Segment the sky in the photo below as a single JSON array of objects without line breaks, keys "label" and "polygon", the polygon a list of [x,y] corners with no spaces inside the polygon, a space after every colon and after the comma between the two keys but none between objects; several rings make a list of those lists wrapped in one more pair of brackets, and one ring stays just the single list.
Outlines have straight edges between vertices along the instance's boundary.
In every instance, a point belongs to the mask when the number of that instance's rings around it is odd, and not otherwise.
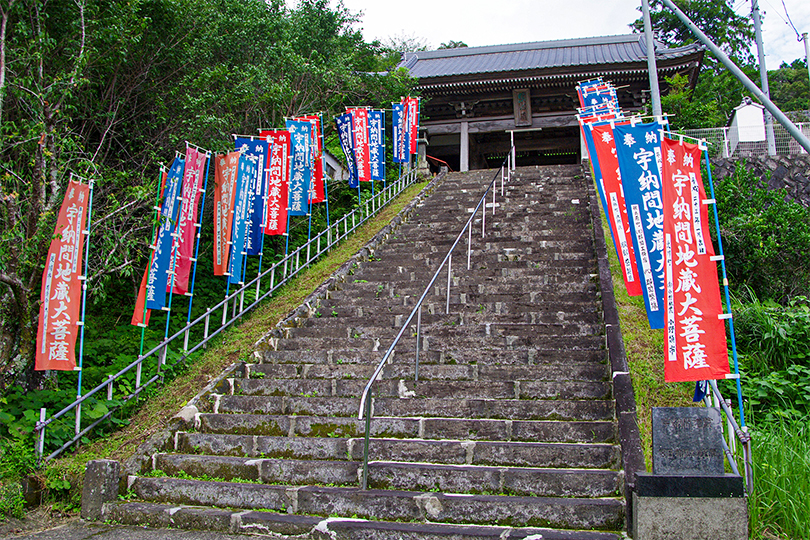
[{"label": "sky", "polygon": [[[461,40],[469,46],[480,46],[631,33],[628,25],[640,16],[640,0],[410,0],[406,2],[389,2],[385,0],[343,0],[344,6],[354,13],[362,13],[362,20],[358,25],[367,41],[377,39],[384,41],[392,37],[414,38],[434,49],[444,42]],[[782,61],[791,62],[798,58],[804,58],[804,43],[797,41],[796,33],[787,23],[782,0],[759,0],[760,10],[764,13],[763,28],[763,39],[768,69],[776,69]],[[783,0],[788,14],[799,33],[810,32],[810,0]],[[750,15],[751,0],[734,0],[733,5],[738,15]],[[403,15],[405,5],[411,15]],[[333,6],[337,0],[329,0]]]}]

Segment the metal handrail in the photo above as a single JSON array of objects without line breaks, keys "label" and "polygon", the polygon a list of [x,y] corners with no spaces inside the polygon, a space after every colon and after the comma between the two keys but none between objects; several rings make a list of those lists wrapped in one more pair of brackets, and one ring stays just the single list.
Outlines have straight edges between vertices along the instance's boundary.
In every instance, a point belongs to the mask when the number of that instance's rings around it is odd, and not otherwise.
[{"label": "metal handrail", "polygon": [[[714,398],[715,406],[720,406],[724,412],[730,429],[728,434],[729,442],[722,441],[724,450],[727,456],[730,465],[734,473],[739,475],[735,457],[733,452],[734,444],[733,436],[735,435],[742,445],[743,450],[744,478],[746,487],[749,494],[753,493],[753,474],[751,436],[746,427],[740,427],[734,417],[728,402],[722,396],[715,380],[708,380]],[[708,395],[705,399],[707,407],[709,406]]]},{"label": "metal handrail", "polygon": [[513,152],[511,148],[496,174],[485,190],[464,226],[461,230],[406,320],[402,325],[399,331],[366,385],[361,396],[358,419],[365,420],[365,430],[362,481],[362,489],[366,491],[368,484],[368,473],[370,426],[372,413],[371,408],[371,391],[374,384],[405,331],[416,314],[417,318],[416,352],[415,363],[415,381],[418,381],[418,372],[421,332],[421,310],[424,301],[443,269],[447,264],[447,274],[446,313],[449,313],[449,305],[452,265],[452,253],[466,232],[468,233],[467,269],[470,270],[470,257],[472,238],[472,224],[478,211],[483,205],[482,220],[482,237],[485,237],[486,211],[486,200],[492,190],[492,210],[494,216],[496,183],[500,175],[501,181],[501,196],[504,192],[504,182],[510,180],[513,169],[512,160]]},{"label": "metal handrail", "polygon": [[[169,345],[183,337],[183,350],[176,364],[182,362],[234,323],[285,284],[377,213],[395,197],[417,180],[417,170],[413,169],[367,200],[327,228],[230,294],[172,335],[168,337],[125,367],[47,419],[45,409],[40,409],[40,419],[35,426],[36,438],[36,454],[39,461],[43,458],[45,433],[48,426],[69,412],[75,410],[78,418],[75,436],[45,458],[49,460],[57,456],[80,440],[83,436],[118,410],[152,384],[162,379],[160,371],[166,360]],[[110,396],[113,383],[136,368],[136,380],[135,389],[122,399],[121,403],[81,430],[81,404],[105,388]],[[158,356],[157,373],[141,385],[141,371],[144,360]],[[191,330],[203,324],[203,339],[189,349],[188,343]],[[210,331],[210,317],[223,310],[222,324],[217,329]],[[255,286],[256,299],[245,307],[244,294]],[[262,294],[260,290],[261,280],[269,275],[271,281],[269,290]],[[282,272],[282,278],[276,283],[275,276],[277,271]],[[227,317],[229,311],[233,312],[231,318]],[[302,253],[306,260],[301,264]]]}]

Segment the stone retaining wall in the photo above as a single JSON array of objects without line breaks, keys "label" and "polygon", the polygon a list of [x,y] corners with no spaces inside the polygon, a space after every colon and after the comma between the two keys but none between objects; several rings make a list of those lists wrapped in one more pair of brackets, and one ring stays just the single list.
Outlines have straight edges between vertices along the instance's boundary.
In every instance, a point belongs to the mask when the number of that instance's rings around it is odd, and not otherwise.
[{"label": "stone retaining wall", "polygon": [[732,173],[739,162],[744,161],[763,185],[767,185],[771,189],[786,188],[791,198],[798,201],[805,206],[810,206],[810,155],[795,155],[791,156],[767,156],[743,158],[712,158],[713,176],[718,182]]}]

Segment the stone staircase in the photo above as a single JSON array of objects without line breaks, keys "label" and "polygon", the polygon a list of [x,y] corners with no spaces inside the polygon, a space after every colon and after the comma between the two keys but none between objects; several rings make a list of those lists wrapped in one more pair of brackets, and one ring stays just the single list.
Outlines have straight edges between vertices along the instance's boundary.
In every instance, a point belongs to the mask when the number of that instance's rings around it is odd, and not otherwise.
[{"label": "stone staircase", "polygon": [[470,271],[466,267],[466,239],[454,254],[449,314],[445,314],[446,273],[424,302],[418,383],[414,381],[415,324],[404,336],[374,387],[368,490],[361,490],[364,421],[357,418],[363,388],[466,220],[493,171],[449,175],[365,261],[346,269],[344,280],[301,310],[259,342],[254,363],[241,363],[200,399],[195,413],[145,459],[143,468],[128,479],[129,499],[105,505],[103,517],[123,523],[318,538],[451,538],[614,539],[620,537],[625,518],[624,485],[593,239],[589,182],[575,166],[521,168],[487,216],[487,235],[482,240],[480,216],[474,229]]}]

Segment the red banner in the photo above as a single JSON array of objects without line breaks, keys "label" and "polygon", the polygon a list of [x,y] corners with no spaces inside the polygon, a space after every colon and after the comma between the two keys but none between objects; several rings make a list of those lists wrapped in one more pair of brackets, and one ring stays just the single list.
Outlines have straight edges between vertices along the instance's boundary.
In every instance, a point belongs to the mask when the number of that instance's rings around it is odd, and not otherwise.
[{"label": "red banner", "polygon": [[227,275],[228,271],[235,197],[236,181],[240,152],[236,151],[221,155],[215,157],[214,219],[214,276]]},{"label": "red banner", "polygon": [[131,325],[142,326],[148,326],[150,317],[150,309],[145,309],[146,287],[149,270],[152,264],[152,258],[154,253],[152,250],[149,264],[143,274],[139,289],[135,307],[131,321]]},{"label": "red banner", "polygon": [[417,145],[420,109],[420,98],[415,98],[409,97],[405,99],[405,103],[407,110],[407,120],[409,135],[410,154],[415,154],[417,151]]},{"label": "red banner", "polygon": [[312,125],[312,130],[311,145],[314,164],[310,190],[310,203],[320,203],[325,201],[324,175],[323,160],[323,146],[321,136],[321,123],[320,116],[314,115],[306,115],[301,117],[295,118],[296,120],[309,121]]},{"label": "red banner", "polygon": [[[613,129],[610,123],[586,128],[592,129],[593,141],[596,151],[602,178],[607,206],[606,211],[610,224],[611,229],[614,233],[617,250],[627,291],[630,296],[642,296],[642,289],[631,233],[626,205],[621,184],[621,179],[613,134]],[[624,121],[616,125],[627,125],[630,121]]]},{"label": "red banner", "polygon": [[264,234],[271,235],[280,235],[286,233],[289,177],[290,133],[285,130],[272,131],[266,130],[260,132],[260,136],[268,141],[271,146],[269,162],[268,181],[269,188],[266,209],[267,214],[264,220],[265,225]]},{"label": "red banner", "polygon": [[369,144],[368,123],[367,110],[363,108],[347,109],[352,117],[352,122],[354,138],[354,144],[355,162],[357,167],[358,177],[358,181],[371,181],[371,177],[369,157]]},{"label": "red banner", "polygon": [[207,158],[207,153],[202,152],[191,146],[187,147],[182,189],[182,201],[176,230],[178,235],[176,246],[175,259],[176,274],[174,280],[174,294],[185,294],[189,292],[189,280],[193,263],[198,216],[199,200],[202,193],[202,185],[206,170]]},{"label": "red banner", "polygon": [[666,345],[665,380],[669,382],[723,379],[729,372],[729,367],[724,320],[719,288],[716,262],[709,232],[707,201],[700,173],[701,150],[697,145],[664,138],[662,142],[662,194],[664,210],[664,241],[666,277],[665,296],[667,308],[666,325],[667,338]]},{"label": "red banner", "polygon": [[89,186],[70,180],[58,217],[55,231],[46,260],[42,280],[35,366],[35,370],[72,370],[76,367],[75,346],[79,325],[82,284],[79,278],[82,273],[84,234],[90,192]]}]

